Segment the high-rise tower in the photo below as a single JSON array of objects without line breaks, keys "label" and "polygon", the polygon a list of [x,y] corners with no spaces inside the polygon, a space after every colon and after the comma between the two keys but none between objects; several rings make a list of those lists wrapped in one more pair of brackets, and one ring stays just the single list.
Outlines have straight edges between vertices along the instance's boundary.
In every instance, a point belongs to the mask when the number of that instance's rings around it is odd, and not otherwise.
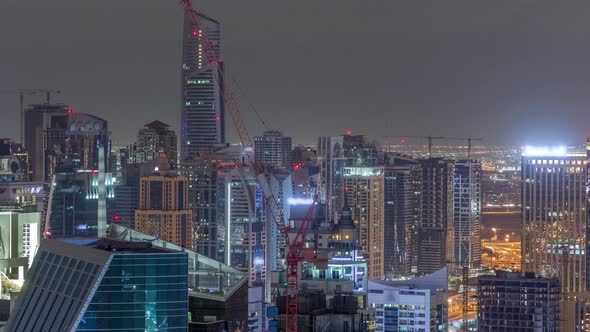
[{"label": "high-rise tower", "polygon": [[[225,142],[223,90],[223,63],[220,58],[220,22],[199,13],[201,23],[205,31],[198,31],[193,27],[190,17],[185,13],[183,37],[183,43],[181,113],[181,160],[194,159],[197,154],[209,151],[213,145]],[[208,42],[212,45],[215,55],[215,59],[207,59],[201,40],[206,35]]]}]

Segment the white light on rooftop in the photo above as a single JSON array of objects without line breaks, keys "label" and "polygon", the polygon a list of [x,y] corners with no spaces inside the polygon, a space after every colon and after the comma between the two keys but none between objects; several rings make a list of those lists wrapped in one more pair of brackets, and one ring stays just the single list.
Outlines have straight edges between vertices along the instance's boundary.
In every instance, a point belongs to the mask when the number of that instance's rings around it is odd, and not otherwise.
[{"label": "white light on rooftop", "polygon": [[566,156],[567,154],[567,147],[565,146],[542,147],[536,146],[526,146],[522,154],[524,156],[549,156],[553,157]]}]

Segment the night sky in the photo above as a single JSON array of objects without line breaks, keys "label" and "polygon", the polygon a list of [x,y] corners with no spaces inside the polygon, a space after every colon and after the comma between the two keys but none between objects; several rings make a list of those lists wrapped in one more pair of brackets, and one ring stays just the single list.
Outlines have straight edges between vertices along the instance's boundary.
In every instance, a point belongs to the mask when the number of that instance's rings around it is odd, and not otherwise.
[{"label": "night sky", "polygon": [[[304,0],[300,1],[251,0],[194,0],[195,6],[223,23],[222,46],[228,77],[239,82],[240,90],[231,82],[252,135],[260,134],[264,130],[249,105],[253,104],[271,129],[282,130],[298,143],[315,143],[317,135],[336,135],[348,129],[375,137],[386,135],[480,136],[492,143],[581,143],[590,128],[590,1],[534,1],[530,0],[462,1],[418,1]],[[115,144],[128,144],[142,125],[158,118],[178,129],[180,117],[180,85],[182,10],[175,0],[106,0],[96,1],[64,0],[0,0],[0,90],[15,90],[19,88],[57,88],[64,91],[55,100],[70,104],[75,110],[105,117],[110,123]],[[0,95],[0,137],[18,137],[17,96],[4,93]],[[237,140],[231,129],[228,140]]]}]

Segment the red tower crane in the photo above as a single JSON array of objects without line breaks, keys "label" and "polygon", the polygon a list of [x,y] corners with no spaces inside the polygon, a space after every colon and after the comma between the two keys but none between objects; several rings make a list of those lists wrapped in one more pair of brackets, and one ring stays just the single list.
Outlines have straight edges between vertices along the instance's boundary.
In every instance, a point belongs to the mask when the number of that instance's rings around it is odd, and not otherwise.
[{"label": "red tower crane", "polygon": [[[252,168],[256,176],[257,181],[262,191],[267,210],[281,234],[285,239],[288,248],[286,260],[287,266],[286,275],[287,279],[286,302],[286,332],[297,332],[298,298],[298,282],[300,263],[306,261],[325,261],[316,258],[315,250],[303,247],[305,240],[314,212],[317,199],[315,198],[304,219],[297,228],[296,234],[291,234],[291,227],[285,223],[283,214],[266,178],[263,166],[255,162],[253,151],[254,146],[245,124],[242,119],[239,108],[230,89],[220,88],[224,102],[226,110],[230,117],[239,137],[246,156],[245,161],[247,166]],[[197,13],[190,0],[180,0],[181,5],[192,21],[193,29],[192,35],[199,40],[204,57],[209,64],[223,62],[217,56]],[[227,81],[222,74],[220,79],[217,75],[213,75],[216,84],[222,86]]]}]

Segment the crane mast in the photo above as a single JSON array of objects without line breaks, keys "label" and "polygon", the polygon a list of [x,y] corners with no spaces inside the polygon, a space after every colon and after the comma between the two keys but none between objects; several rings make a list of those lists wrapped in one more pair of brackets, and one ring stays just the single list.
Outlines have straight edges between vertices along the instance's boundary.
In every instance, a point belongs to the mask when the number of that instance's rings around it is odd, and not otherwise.
[{"label": "crane mast", "polygon": [[[298,288],[299,266],[302,261],[324,261],[315,258],[315,251],[304,248],[305,239],[313,216],[317,198],[315,198],[304,219],[297,229],[297,234],[289,236],[292,228],[285,223],[282,210],[268,183],[263,165],[256,162],[254,158],[253,143],[251,137],[243,120],[238,106],[231,90],[222,88],[225,81],[221,73],[221,80],[217,75],[213,75],[214,82],[220,86],[220,91],[225,105],[225,109],[230,116],[244,150],[246,166],[251,167],[255,174],[258,183],[262,191],[267,208],[266,210],[286,242],[288,250],[286,259],[287,265],[286,275],[287,279],[286,302],[286,332],[297,332],[298,296]],[[199,17],[190,0],[179,0],[186,14],[190,17],[194,29],[192,35],[198,39],[207,62],[212,66],[224,61],[217,56],[214,48],[207,35]]]}]

